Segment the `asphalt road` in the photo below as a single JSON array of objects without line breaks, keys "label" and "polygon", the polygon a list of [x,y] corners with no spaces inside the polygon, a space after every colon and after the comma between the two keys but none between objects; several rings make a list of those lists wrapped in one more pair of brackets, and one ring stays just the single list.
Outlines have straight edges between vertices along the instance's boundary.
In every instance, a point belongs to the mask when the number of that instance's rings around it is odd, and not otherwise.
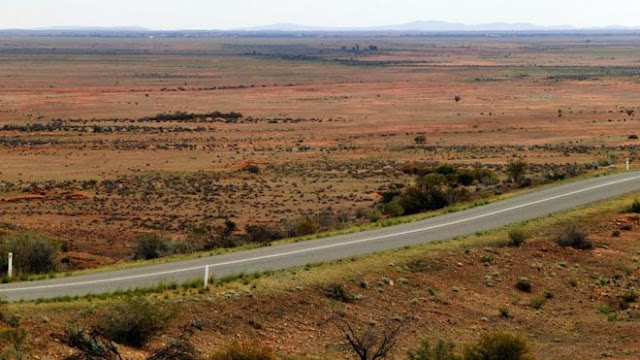
[{"label": "asphalt road", "polygon": [[576,207],[620,196],[640,189],[640,172],[629,172],[556,186],[551,186],[510,199],[463,211],[444,215],[417,222],[363,232],[277,246],[267,247],[222,255],[115,271],[31,282],[0,285],[0,298],[9,301],[30,300],[102,293],[153,286],[163,283],[181,283],[204,277],[204,270],[207,265],[216,277],[242,273],[249,273],[280,269],[362,255],[431,242],[445,240],[544,216]]}]

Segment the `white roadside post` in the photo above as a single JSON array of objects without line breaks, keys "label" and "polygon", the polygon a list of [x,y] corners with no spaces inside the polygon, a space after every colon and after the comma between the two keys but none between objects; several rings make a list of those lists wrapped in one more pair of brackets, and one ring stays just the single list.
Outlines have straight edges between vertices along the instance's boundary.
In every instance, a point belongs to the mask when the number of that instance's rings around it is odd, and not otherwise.
[{"label": "white roadside post", "polygon": [[8,264],[7,275],[10,280],[12,278],[13,266],[13,253],[8,253]]},{"label": "white roadside post", "polygon": [[626,171],[629,171],[630,169],[630,160],[628,157],[626,160]]},{"label": "white roadside post", "polygon": [[204,283],[203,287],[204,289],[208,289],[209,281],[209,274],[210,270],[208,265],[206,266],[205,267]]}]

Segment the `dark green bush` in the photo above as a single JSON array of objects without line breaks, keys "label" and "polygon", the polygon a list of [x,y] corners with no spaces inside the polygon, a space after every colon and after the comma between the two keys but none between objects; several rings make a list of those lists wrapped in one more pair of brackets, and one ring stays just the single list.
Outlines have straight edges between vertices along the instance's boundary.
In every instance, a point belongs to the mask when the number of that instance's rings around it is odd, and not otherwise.
[{"label": "dark green bush", "polygon": [[296,224],[295,228],[297,236],[301,236],[310,235],[315,233],[319,230],[319,226],[317,221],[313,219],[308,218],[304,218],[304,219],[299,220]]},{"label": "dark green bush", "polygon": [[150,338],[168,326],[170,321],[176,314],[175,309],[141,297],[133,297],[122,302],[112,305],[103,311],[97,326],[103,334],[113,341],[123,344],[139,347],[145,345]]},{"label": "dark green bush", "polygon": [[515,287],[519,290],[525,292],[530,293],[532,289],[532,287],[531,283],[529,279],[522,277],[524,278],[520,278],[516,283]]},{"label": "dark green bush", "polygon": [[392,201],[385,203],[381,204],[380,206],[380,210],[382,213],[391,217],[398,217],[404,215],[405,211],[405,210],[398,200],[392,200]]},{"label": "dark green bush", "polygon": [[580,226],[576,224],[570,224],[564,228],[562,233],[556,240],[559,245],[565,247],[572,247],[576,249],[586,250],[593,248],[593,244],[588,238],[587,231]]},{"label": "dark green bush", "polygon": [[252,174],[259,174],[260,172],[260,168],[256,165],[250,165],[245,168],[246,171]]},{"label": "dark green bush", "polygon": [[531,360],[535,359],[530,354],[530,349],[525,339],[521,336],[505,332],[499,332],[501,333],[486,334],[482,336],[476,344],[467,347],[464,352],[464,360]]},{"label": "dark green bush", "polygon": [[282,232],[278,229],[266,226],[267,225],[248,225],[244,228],[247,234],[247,241],[255,243],[266,243],[283,238]]},{"label": "dark green bush", "polygon": [[170,243],[168,240],[155,233],[141,233],[136,236],[133,256],[134,260],[145,260],[156,259],[165,256],[169,253],[171,248]]},{"label": "dark green bush", "polygon": [[34,232],[23,232],[17,234],[7,235],[2,239],[0,247],[0,271],[6,271],[8,258],[8,253],[13,253],[13,265],[15,273],[34,274],[39,274],[52,272],[57,270],[58,266],[57,256],[59,244],[51,240],[42,234]]},{"label": "dark green bush", "polygon": [[352,299],[350,295],[348,295],[341,284],[334,283],[329,285],[325,288],[325,296],[332,299],[343,302],[351,302]]},{"label": "dark green bush", "polygon": [[420,178],[417,182],[415,186],[408,187],[402,195],[400,199],[400,204],[405,210],[406,214],[413,214],[428,210],[440,209],[449,205],[446,195],[446,191],[448,187],[447,178],[441,174],[438,173],[434,174],[430,174]]},{"label": "dark green bush", "polygon": [[526,239],[527,239],[528,235],[525,231],[517,229],[514,229],[509,232],[509,245],[511,246],[518,247],[525,243]]},{"label": "dark green bush", "polygon": [[636,199],[632,204],[630,207],[630,211],[634,213],[640,213],[640,200],[638,200]]}]

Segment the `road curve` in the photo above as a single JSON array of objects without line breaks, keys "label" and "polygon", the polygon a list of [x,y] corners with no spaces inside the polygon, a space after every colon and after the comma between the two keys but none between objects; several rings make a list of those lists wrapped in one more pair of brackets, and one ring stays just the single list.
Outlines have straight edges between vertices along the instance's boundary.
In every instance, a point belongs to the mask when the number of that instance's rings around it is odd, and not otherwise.
[{"label": "road curve", "polygon": [[520,196],[467,210],[440,216],[416,222],[351,234],[342,235],[309,241],[262,248],[216,256],[121,270],[39,281],[7,284],[0,285],[0,298],[9,301],[47,299],[65,296],[76,296],[155,286],[162,283],[180,283],[204,277],[204,267],[210,266],[212,272],[218,277],[241,273],[249,273],[280,269],[333,260],[449,239],[540,217],[640,190],[640,172],[629,172],[539,189]]}]

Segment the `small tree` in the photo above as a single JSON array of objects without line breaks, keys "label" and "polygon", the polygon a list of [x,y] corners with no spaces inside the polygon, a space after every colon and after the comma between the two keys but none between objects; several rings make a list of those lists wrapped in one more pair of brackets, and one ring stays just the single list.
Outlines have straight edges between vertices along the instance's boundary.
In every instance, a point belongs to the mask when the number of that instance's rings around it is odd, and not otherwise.
[{"label": "small tree", "polygon": [[454,100],[457,102],[455,103],[459,103],[462,99],[461,96],[457,95],[454,97]]},{"label": "small tree", "polygon": [[507,166],[507,172],[509,176],[510,181],[515,182],[513,183],[520,184],[523,180],[525,175],[528,167],[528,165],[523,159],[519,158],[515,160],[510,160]]},{"label": "small tree", "polygon": [[426,140],[426,139],[425,135],[420,134],[414,138],[414,142],[419,145],[421,145],[425,144]]}]

